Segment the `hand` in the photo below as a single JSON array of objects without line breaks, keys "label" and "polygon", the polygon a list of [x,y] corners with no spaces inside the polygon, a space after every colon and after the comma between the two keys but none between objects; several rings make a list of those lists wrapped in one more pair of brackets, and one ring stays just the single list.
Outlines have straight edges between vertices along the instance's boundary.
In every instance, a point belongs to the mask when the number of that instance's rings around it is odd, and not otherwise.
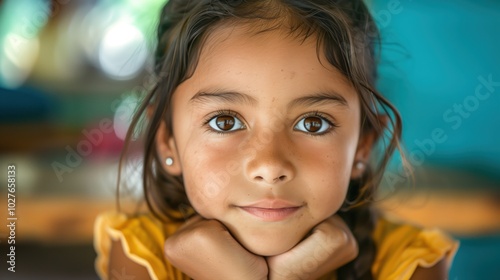
[{"label": "hand", "polygon": [[316,279],[331,271],[335,270],[354,259],[358,254],[358,247],[355,238],[346,224],[339,216],[334,215],[313,228],[310,235],[290,250],[282,254],[266,258],[269,268],[269,280],[291,279],[295,280],[312,279]]},{"label": "hand", "polygon": [[165,245],[165,254],[167,259],[176,267],[192,278],[198,279],[267,279],[268,270],[266,262],[264,258],[253,254],[244,249],[232,236],[226,227],[218,221],[214,220],[207,220],[198,215],[191,219],[173,235],[166,240]]}]

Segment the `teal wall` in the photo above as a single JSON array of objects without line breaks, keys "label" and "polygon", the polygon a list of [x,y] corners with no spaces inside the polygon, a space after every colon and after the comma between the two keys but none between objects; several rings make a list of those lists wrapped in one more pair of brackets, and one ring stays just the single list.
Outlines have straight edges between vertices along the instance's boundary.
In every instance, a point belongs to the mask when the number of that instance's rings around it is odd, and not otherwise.
[{"label": "teal wall", "polygon": [[[378,87],[400,110],[404,123],[403,138],[411,164],[418,165],[447,167],[493,179],[495,188],[500,191],[500,1],[489,0],[469,1],[464,0],[448,1],[414,0],[372,0],[372,11],[379,24],[382,35],[382,50],[379,71],[380,77]],[[450,272],[450,280],[500,279],[500,233],[485,236],[457,237],[461,244]],[[489,79],[496,83],[488,88],[483,81]],[[479,186],[471,184],[468,188],[473,189]],[[396,161],[391,168],[398,168]]]},{"label": "teal wall", "polygon": [[395,104],[402,114],[404,125],[403,139],[412,165],[437,165],[450,167],[492,177],[500,184],[500,1],[490,0],[469,1],[463,0],[452,1],[410,0],[373,0],[372,5],[372,12],[379,24],[382,35],[382,57],[379,69],[380,78],[378,88],[384,94]]}]

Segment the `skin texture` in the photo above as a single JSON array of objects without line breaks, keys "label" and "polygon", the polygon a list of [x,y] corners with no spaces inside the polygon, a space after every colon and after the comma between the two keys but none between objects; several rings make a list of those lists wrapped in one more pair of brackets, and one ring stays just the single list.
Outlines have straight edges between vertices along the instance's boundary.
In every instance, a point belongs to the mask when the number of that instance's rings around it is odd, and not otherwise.
[{"label": "skin texture", "polygon": [[110,259],[109,263],[108,270],[109,279],[116,279],[117,276],[124,275],[134,276],[134,279],[150,279],[148,271],[145,267],[134,262],[128,258],[123,249],[120,241],[112,241],[110,253]]},{"label": "skin texture", "polygon": [[[338,216],[332,216],[313,229],[311,234],[294,248],[282,254],[266,258],[250,253],[241,246],[221,223],[215,220],[207,220],[197,215],[170,238],[168,238],[165,246],[166,256],[172,264],[186,273],[193,278],[198,279],[271,279],[275,280],[284,279],[315,279],[329,272],[351,260],[357,255],[357,245],[346,224]],[[202,252],[198,248],[203,248]]]},{"label": "skin texture", "polygon": [[[159,149],[174,158],[174,165],[166,167],[168,172],[182,174],[189,199],[196,211],[206,219],[215,219],[223,223],[237,240],[249,251],[261,256],[273,256],[287,251],[301,241],[312,228],[334,214],[341,206],[345,198],[356,153],[364,154],[365,147],[358,148],[360,133],[360,106],[356,92],[340,73],[323,60],[323,65],[318,59],[316,49],[316,39],[312,37],[303,42],[291,37],[287,37],[278,30],[252,35],[243,27],[217,29],[208,39],[201,53],[199,62],[193,76],[179,86],[173,96],[173,135],[167,139],[168,146]],[[244,211],[242,207],[266,200],[282,200],[298,209],[288,218],[274,222],[264,221]],[[231,132],[218,133],[207,121],[212,120],[218,112],[235,123]],[[310,133],[301,126],[306,117],[313,117],[321,133]]]},{"label": "skin texture", "polygon": [[444,280],[448,279],[448,269],[446,261],[443,259],[437,263],[433,266],[428,268],[418,267],[417,268],[411,278],[411,280]]},{"label": "skin texture", "polygon": [[206,220],[200,216],[196,216],[188,221],[177,233],[167,239],[165,246],[166,256],[173,265],[194,279],[267,279],[268,273],[268,267],[264,258],[253,254],[244,249],[231,235],[227,229],[219,222],[215,220]]}]

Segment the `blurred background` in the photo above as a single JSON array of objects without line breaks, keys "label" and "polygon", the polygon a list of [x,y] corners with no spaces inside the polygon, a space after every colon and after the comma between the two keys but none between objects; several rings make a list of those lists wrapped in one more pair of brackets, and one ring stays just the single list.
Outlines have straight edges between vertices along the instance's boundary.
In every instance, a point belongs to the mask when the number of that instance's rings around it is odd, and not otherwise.
[{"label": "blurred background", "polygon": [[[92,228],[96,214],[114,208],[117,164],[130,117],[141,96],[154,84],[151,56],[155,41],[155,23],[164,0],[3,0],[0,6],[0,180],[7,183],[7,165],[16,165],[16,273],[7,272],[7,262],[0,261],[0,279],[97,279],[93,266],[95,255],[92,243]],[[382,32],[382,41],[379,88],[400,110],[404,121],[404,145],[409,164],[414,170],[413,178],[402,172],[401,163],[395,156],[382,184],[379,207],[395,218],[426,226],[441,228],[460,240],[461,246],[451,269],[450,279],[498,279],[500,274],[500,115],[496,113],[500,107],[500,3],[494,0],[421,1],[401,0],[367,0]],[[0,220],[7,221],[7,187],[1,182],[0,195]],[[8,228],[3,225],[0,229],[0,260],[5,260],[7,249]]]}]

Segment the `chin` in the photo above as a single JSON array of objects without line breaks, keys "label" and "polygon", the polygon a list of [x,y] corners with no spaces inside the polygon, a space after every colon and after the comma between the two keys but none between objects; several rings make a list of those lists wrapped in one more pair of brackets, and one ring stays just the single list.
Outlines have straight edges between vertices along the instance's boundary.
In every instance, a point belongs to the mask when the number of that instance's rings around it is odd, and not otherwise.
[{"label": "chin", "polygon": [[308,232],[308,230],[299,231],[296,229],[281,229],[279,228],[275,229],[271,227],[262,226],[257,229],[251,229],[247,228],[240,230],[229,227],[230,231],[238,242],[249,251],[260,256],[270,256],[279,255],[290,250],[302,240]]},{"label": "chin", "polygon": [[300,240],[296,242],[292,242],[288,243],[280,242],[280,244],[274,243],[269,244],[269,242],[258,242],[260,241],[252,242],[245,242],[244,247],[249,251],[256,255],[263,256],[273,256],[282,254],[288,251],[294,247]]}]

